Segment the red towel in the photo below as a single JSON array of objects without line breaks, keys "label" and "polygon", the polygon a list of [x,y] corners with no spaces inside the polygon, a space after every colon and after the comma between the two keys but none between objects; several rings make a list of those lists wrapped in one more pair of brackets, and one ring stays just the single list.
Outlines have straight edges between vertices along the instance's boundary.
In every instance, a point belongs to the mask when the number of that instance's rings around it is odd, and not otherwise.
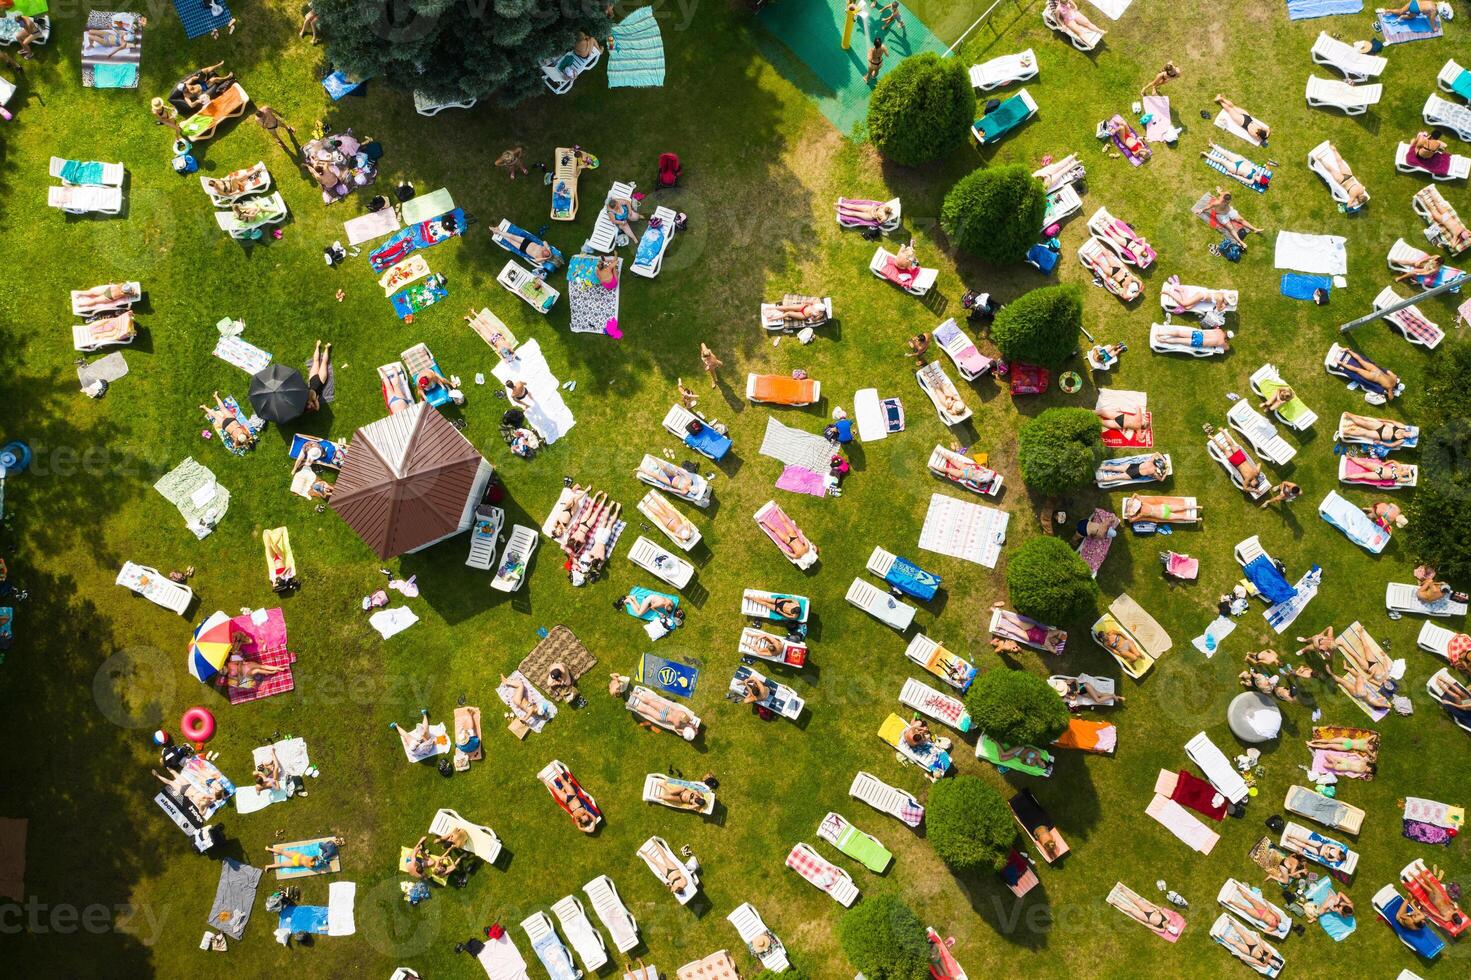
[{"label": "red towel", "polygon": [[1182,769],[1178,774],[1178,780],[1171,798],[1176,802],[1218,821],[1222,820],[1226,814],[1226,805],[1223,797],[1219,805],[1212,803],[1218,791],[1209,783]]}]

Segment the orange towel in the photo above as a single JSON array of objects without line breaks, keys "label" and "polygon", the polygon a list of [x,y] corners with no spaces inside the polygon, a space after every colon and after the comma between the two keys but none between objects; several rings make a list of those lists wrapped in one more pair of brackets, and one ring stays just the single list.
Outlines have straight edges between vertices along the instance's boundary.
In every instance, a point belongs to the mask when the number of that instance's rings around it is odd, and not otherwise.
[{"label": "orange towel", "polygon": [[781,375],[758,375],[753,391],[754,397],[763,402],[792,405],[810,404],[813,400],[814,382],[810,379],[797,379]]},{"label": "orange towel", "polygon": [[1053,746],[1102,754],[1112,754],[1116,743],[1116,727],[1109,723],[1090,721],[1073,718],[1069,722],[1067,730],[1053,742]]}]

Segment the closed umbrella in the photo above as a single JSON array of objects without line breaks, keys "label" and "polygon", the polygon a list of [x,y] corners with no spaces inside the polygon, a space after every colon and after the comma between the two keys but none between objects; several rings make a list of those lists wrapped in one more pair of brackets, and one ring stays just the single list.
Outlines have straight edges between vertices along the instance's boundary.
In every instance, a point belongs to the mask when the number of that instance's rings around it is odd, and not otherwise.
[{"label": "closed umbrella", "polygon": [[252,377],[248,394],[249,401],[256,413],[266,420],[279,423],[292,420],[303,414],[308,400],[308,387],[299,371],[278,363],[272,363]]}]

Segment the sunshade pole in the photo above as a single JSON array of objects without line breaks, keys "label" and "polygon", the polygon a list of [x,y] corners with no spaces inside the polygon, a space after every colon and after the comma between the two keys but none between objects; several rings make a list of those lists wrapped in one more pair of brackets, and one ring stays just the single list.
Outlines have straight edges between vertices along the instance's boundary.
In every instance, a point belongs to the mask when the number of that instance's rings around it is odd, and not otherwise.
[{"label": "sunshade pole", "polygon": [[1431,298],[1455,289],[1462,285],[1467,280],[1467,274],[1463,273],[1452,280],[1424,291],[1407,299],[1402,299],[1397,302],[1340,326],[1340,333],[1347,333],[1353,329],[1409,307],[1421,300]]}]

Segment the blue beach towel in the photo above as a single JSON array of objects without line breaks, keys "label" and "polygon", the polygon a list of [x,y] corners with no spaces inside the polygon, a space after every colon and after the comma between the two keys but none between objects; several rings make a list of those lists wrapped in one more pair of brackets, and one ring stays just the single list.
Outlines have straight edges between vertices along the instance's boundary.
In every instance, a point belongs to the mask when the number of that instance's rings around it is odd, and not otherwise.
[{"label": "blue beach towel", "polygon": [[[228,6],[221,0],[173,0],[173,4],[186,33],[186,38],[191,40],[216,30],[224,30],[232,19],[232,15]],[[219,14],[211,13],[211,2],[218,6]]]},{"label": "blue beach towel", "polygon": [[[1377,20],[1385,45],[1390,45],[1440,37],[1443,33],[1443,26],[1439,25],[1434,26],[1426,15],[1410,18],[1401,18],[1384,14],[1379,14]],[[1432,0],[1422,0],[1424,4]]]},{"label": "blue beach towel", "polygon": [[1243,567],[1247,577],[1266,600],[1275,605],[1286,601],[1296,596],[1296,591],[1277,567],[1265,556],[1259,556]]},{"label": "blue beach towel", "polygon": [[1291,20],[1302,20],[1334,15],[1358,13],[1363,10],[1363,0],[1287,0],[1288,15]]},{"label": "blue beach towel", "polygon": [[297,933],[327,934],[329,926],[329,909],[325,906],[310,906],[294,905],[288,907],[279,913],[278,927]]},{"label": "blue beach towel", "polygon": [[695,691],[699,673],[698,668],[691,665],[675,662],[651,653],[644,653],[642,657],[637,678],[639,682],[649,685],[664,693],[671,694],[687,698],[692,697]]},{"label": "blue beach towel", "polygon": [[922,601],[928,601],[934,598],[942,578],[919,567],[903,557],[897,556],[885,577],[885,581],[905,594]]},{"label": "blue beach towel", "polygon": [[1300,273],[1287,273],[1282,276],[1281,283],[1281,295],[1297,300],[1313,301],[1314,292],[1318,289],[1322,289],[1331,293],[1332,283],[1332,277]]},{"label": "blue beach towel", "polygon": [[138,84],[138,66],[134,64],[103,64],[92,66],[93,87],[100,89],[113,89],[136,88]]},{"label": "blue beach towel", "polygon": [[651,225],[644,230],[639,242],[634,261],[634,265],[645,266],[652,262],[662,249],[666,231],[661,227]]}]

